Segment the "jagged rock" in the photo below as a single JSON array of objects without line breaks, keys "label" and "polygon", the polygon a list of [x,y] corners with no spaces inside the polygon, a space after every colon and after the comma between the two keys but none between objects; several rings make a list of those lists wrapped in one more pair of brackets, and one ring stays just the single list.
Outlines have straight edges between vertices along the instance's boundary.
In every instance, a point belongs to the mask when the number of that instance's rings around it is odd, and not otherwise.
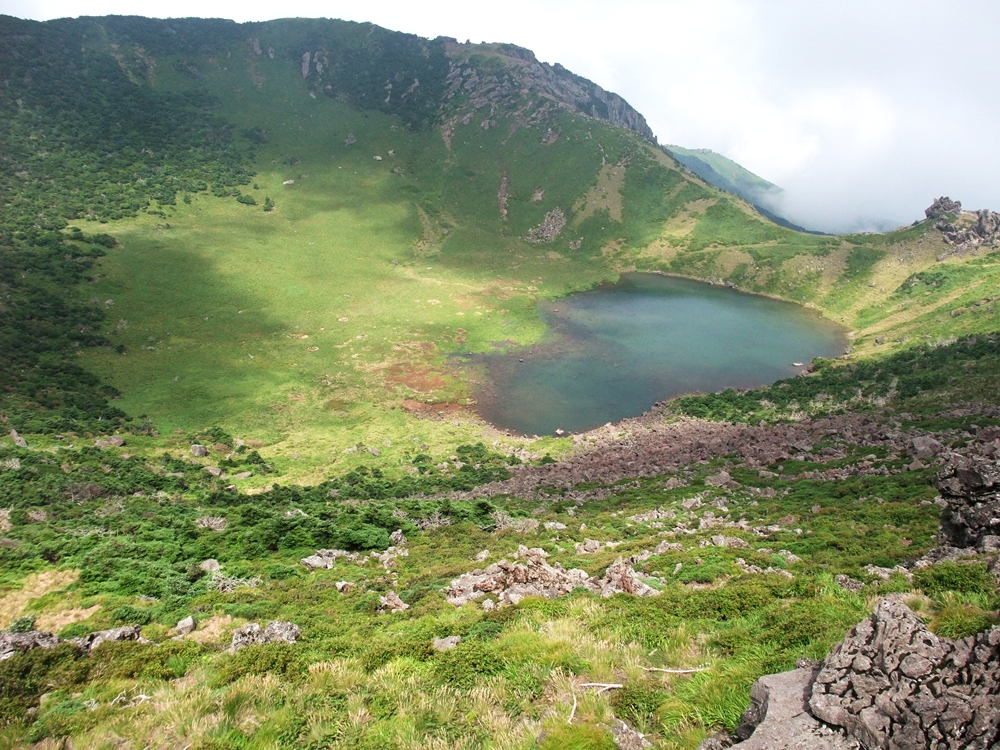
[{"label": "jagged rock", "polygon": [[600,551],[604,546],[600,541],[587,538],[585,538],[583,543],[574,543],[576,554],[590,554]]},{"label": "jagged rock", "polygon": [[893,574],[899,574],[903,576],[908,580],[912,580],[912,573],[904,567],[898,565],[893,568],[889,568],[881,567],[870,564],[863,569],[870,576],[876,577],[884,581],[889,581]]},{"label": "jagged rock", "polygon": [[220,563],[215,558],[209,558],[199,564],[199,568],[206,573],[213,573],[219,571],[221,567]]},{"label": "jagged rock", "polygon": [[613,738],[619,750],[645,750],[645,748],[651,748],[652,744],[646,739],[645,735],[630,727],[623,720],[617,719],[611,725],[610,730]]},{"label": "jagged rock", "polygon": [[560,522],[553,521],[543,523],[544,528],[549,531],[562,531],[567,529],[567,525]]},{"label": "jagged rock", "polygon": [[720,750],[731,746],[735,750],[856,750],[858,743],[825,726],[808,712],[807,702],[815,669],[808,667],[760,678],[752,687],[750,705],[743,715],[735,733],[738,744],[732,745],[724,735],[707,739],[699,746],[699,750]]},{"label": "jagged rock", "polygon": [[10,438],[17,447],[25,448],[29,447],[25,439],[19,435],[17,431],[12,428],[9,433]]},{"label": "jagged rock", "polygon": [[406,544],[407,540],[401,529],[398,529],[390,534],[390,539],[391,543],[395,546],[402,546]]},{"label": "jagged rock", "polygon": [[262,55],[262,50],[258,38],[253,38],[249,40],[252,49],[256,56]]},{"label": "jagged rock", "polygon": [[81,638],[70,639],[72,642],[77,644],[80,648],[92,650],[98,647],[101,643],[108,642],[114,642],[132,640],[140,640],[141,636],[140,626],[136,625],[122,627],[93,632]]},{"label": "jagged rock", "polygon": [[852,593],[858,593],[866,587],[864,583],[844,574],[839,574],[835,576],[835,583],[841,588]]},{"label": "jagged rock", "polygon": [[211,475],[215,477],[222,477],[223,473],[222,469],[217,467],[211,466],[207,466],[203,468]]},{"label": "jagged rock", "polygon": [[683,551],[683,545],[679,543],[675,543],[666,541],[662,541],[653,551],[653,555],[661,555],[669,551]]},{"label": "jagged rock", "polygon": [[108,442],[111,446],[120,447],[125,446],[125,441],[123,437],[115,435],[108,438]]},{"label": "jagged rock", "polygon": [[194,631],[196,627],[196,624],[193,616],[189,616],[179,621],[175,627],[175,632],[179,635],[186,635]]},{"label": "jagged rock", "polygon": [[531,229],[525,239],[528,243],[536,243],[549,242],[557,238],[562,231],[566,224],[566,218],[561,208],[556,207],[546,214],[541,224]]},{"label": "jagged rock", "polygon": [[298,638],[301,634],[301,629],[295,624],[291,622],[281,621],[269,621],[264,630],[263,637],[265,643],[281,643],[292,644],[296,643]]},{"label": "jagged rock", "polygon": [[938,197],[925,211],[925,215],[927,219],[937,220],[942,219],[949,213],[956,214],[961,211],[961,202],[952,200],[948,197]]},{"label": "jagged rock", "polygon": [[197,457],[204,457],[208,455],[208,449],[206,446],[198,444],[193,444],[190,448],[190,452]]},{"label": "jagged rock", "polygon": [[715,475],[707,477],[704,480],[705,485],[715,487],[722,487],[727,485],[732,481],[729,473],[725,471],[722,471]]},{"label": "jagged rock", "polygon": [[301,564],[311,570],[324,569],[328,569],[332,568],[335,562],[335,558],[329,558],[318,555],[309,556],[300,560],[300,564]]},{"label": "jagged rock", "polygon": [[395,591],[388,591],[385,596],[380,596],[380,611],[384,612],[397,613],[407,611],[411,606],[403,602]]},{"label": "jagged rock", "polygon": [[58,645],[60,639],[52,633],[37,631],[30,631],[23,633],[0,632],[0,661],[8,659],[18,653],[38,648],[50,649]]},{"label": "jagged rock", "polygon": [[263,643],[263,632],[259,624],[255,623],[250,623],[234,630],[229,651],[233,653],[249,645],[257,645]]},{"label": "jagged rock", "polygon": [[585,571],[574,569],[566,571],[557,563],[553,566],[546,562],[547,553],[538,548],[529,549],[520,544],[515,558],[525,558],[523,563],[501,560],[485,569],[475,570],[454,579],[445,591],[446,600],[457,606],[482,598],[489,594],[495,595],[501,605],[516,604],[526,596],[537,596],[551,598],[568,593],[580,586],[594,588]]},{"label": "jagged rock", "polygon": [[293,623],[280,621],[270,621],[263,630],[258,623],[250,623],[236,629],[233,633],[230,649],[230,653],[234,653],[247,646],[275,643],[295,644],[301,633],[301,629]]},{"label": "jagged rock", "polygon": [[1000,547],[1000,503],[1000,462],[975,456],[956,459],[938,475],[938,488],[947,504],[942,513],[939,540],[940,545],[960,548],[975,548],[985,551]]},{"label": "jagged rock", "polygon": [[640,580],[633,569],[619,557],[613,564],[609,566],[604,576],[594,583],[602,598],[607,598],[619,593],[626,593],[642,597],[659,595],[661,592]]},{"label": "jagged rock", "polygon": [[204,516],[197,519],[195,523],[198,528],[205,528],[213,531],[220,532],[226,529],[228,525],[227,519],[223,517],[208,516]]},{"label": "jagged rock", "polygon": [[911,442],[911,451],[916,459],[923,459],[932,458],[944,450],[944,446],[937,440],[929,436],[917,436]]},{"label": "jagged rock", "polygon": [[728,548],[748,548],[751,546],[746,541],[738,537],[732,537],[721,535],[713,535],[710,539],[712,545],[717,547]]},{"label": "jagged rock", "polygon": [[353,582],[343,581],[339,581],[334,584],[338,592],[344,594],[351,590],[354,586]]},{"label": "jagged rock", "polygon": [[442,638],[435,638],[432,643],[434,651],[445,651],[453,649],[462,641],[462,636],[450,636]]},{"label": "jagged rock", "polygon": [[1000,744],[1000,628],[996,627],[984,633],[956,641],[936,637],[900,599],[887,597],[879,602],[872,616],[858,624],[828,655],[816,677],[809,702],[811,714],[826,722],[844,729],[868,748],[887,748],[891,750],[921,750],[932,747],[944,750],[987,750]]}]

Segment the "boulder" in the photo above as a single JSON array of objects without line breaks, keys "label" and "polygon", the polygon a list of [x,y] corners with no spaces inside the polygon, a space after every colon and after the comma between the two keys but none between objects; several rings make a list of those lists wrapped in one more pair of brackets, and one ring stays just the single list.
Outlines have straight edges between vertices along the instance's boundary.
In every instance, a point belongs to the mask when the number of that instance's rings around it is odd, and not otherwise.
[{"label": "boulder", "polygon": [[944,450],[944,446],[939,441],[929,436],[919,436],[911,439],[911,454],[917,459],[923,459],[932,458]]},{"label": "boulder", "polygon": [[58,645],[60,639],[52,633],[37,631],[30,631],[23,633],[0,632],[0,661],[8,659],[18,653],[38,648],[50,649]]},{"label": "boulder", "polygon": [[410,606],[401,600],[396,591],[389,591],[383,596],[379,597],[380,603],[379,612],[399,613],[408,610]]},{"label": "boulder", "polygon": [[81,648],[91,650],[97,648],[100,644],[105,642],[132,641],[140,640],[141,636],[140,626],[136,625],[122,627],[93,632],[81,638],[71,639]]},{"label": "boulder", "polygon": [[401,529],[398,529],[390,534],[390,540],[393,546],[402,546],[406,544],[407,540]]},{"label": "boulder", "polygon": [[546,562],[547,553],[539,548],[529,548],[519,545],[515,558],[522,558],[523,562],[499,561],[484,569],[475,570],[454,579],[445,591],[446,600],[457,606],[483,598],[489,594],[495,595],[500,605],[515,604],[528,595],[551,598],[568,593],[581,586],[595,590],[595,586],[583,570],[574,569],[566,571],[560,564],[550,565]]},{"label": "boulder", "polygon": [[961,211],[961,202],[952,200],[948,197],[943,197],[936,198],[931,206],[925,209],[925,215],[927,219],[936,220],[943,219],[949,213],[956,214]]},{"label": "boulder", "polygon": [[26,440],[18,434],[16,430],[11,429],[9,433],[10,438],[17,447],[26,448],[28,447]]},{"label": "boulder", "polygon": [[607,598],[618,593],[626,593],[642,597],[659,595],[661,592],[640,580],[633,569],[619,557],[613,564],[609,566],[604,576],[596,582],[596,586],[602,598]]},{"label": "boulder", "polygon": [[740,750],[857,750],[858,744],[842,734],[825,726],[808,712],[807,701],[816,668],[804,667],[787,672],[766,676],[757,681],[751,689],[751,701],[735,731],[736,744],[723,735],[709,738],[699,746],[699,750],[718,750],[729,747]]},{"label": "boulder", "polygon": [[220,563],[215,558],[209,558],[199,564],[199,568],[206,573],[213,573],[219,571],[221,567]]},{"label": "boulder", "polygon": [[434,638],[432,646],[435,651],[445,651],[453,649],[462,641],[462,637],[457,635],[440,638]]},{"label": "boulder", "polygon": [[835,576],[835,582],[840,588],[852,593],[858,593],[866,587],[864,583],[844,574],[839,574]]},{"label": "boulder", "polygon": [[295,644],[302,630],[292,622],[270,621],[263,630],[258,623],[250,623],[234,630],[229,651],[234,653],[247,646],[275,643]]},{"label": "boulder", "polygon": [[179,621],[175,627],[175,632],[179,635],[186,635],[194,631],[196,627],[196,624],[193,616],[189,616]]},{"label": "boulder", "polygon": [[732,481],[729,473],[725,471],[722,471],[717,474],[712,476],[706,477],[704,481],[705,485],[713,487],[720,487],[727,486]]},{"label": "boulder", "polygon": [[206,457],[208,454],[208,449],[206,446],[198,444],[193,444],[190,448],[191,454],[197,457]]},{"label": "boulder", "polygon": [[613,738],[619,750],[644,750],[653,746],[646,738],[645,735],[632,728],[622,720],[616,719],[611,725],[610,730]]},{"label": "boulder", "polygon": [[946,503],[942,513],[939,534],[939,544],[945,546],[986,550],[994,545],[991,538],[1000,534],[1000,461],[979,457],[969,457],[956,459],[938,475],[937,487]]}]

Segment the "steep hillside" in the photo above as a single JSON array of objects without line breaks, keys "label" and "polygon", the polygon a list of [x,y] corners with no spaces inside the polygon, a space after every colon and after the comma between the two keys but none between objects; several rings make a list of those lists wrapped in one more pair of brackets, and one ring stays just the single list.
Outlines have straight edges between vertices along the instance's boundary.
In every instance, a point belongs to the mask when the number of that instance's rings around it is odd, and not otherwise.
[{"label": "steep hillside", "polygon": [[[14,293],[5,335],[33,337],[9,363],[8,419],[22,431],[82,429],[95,410],[68,407],[113,396],[114,407],[157,423],[161,433],[220,425],[274,445],[272,459],[310,477],[351,446],[396,444],[417,430],[431,446],[490,435],[468,409],[473,374],[450,365],[449,354],[536,342],[545,332],[533,304],[632,270],[653,270],[705,279],[811,304],[856,330],[862,352],[878,338],[901,339],[912,317],[937,337],[993,329],[993,313],[937,322],[937,306],[974,300],[897,292],[910,277],[939,265],[975,279],[980,297],[990,297],[990,266],[961,255],[935,260],[948,247],[931,224],[888,236],[816,237],[776,226],[738,198],[711,188],[656,147],[643,118],[618,97],[517,47],[425,40],[365,24],[302,20],[240,25],[223,21],[164,21],[117,17],[41,24],[4,19],[3,53],[10,75],[3,97],[5,158],[17,162],[4,171],[6,246],[17,249],[7,270]],[[93,283],[60,313],[44,306],[54,285],[85,272]],[[418,420],[426,405],[454,416],[445,423]],[[26,247],[52,266],[41,276]],[[35,275],[16,273],[20,263],[35,268]],[[125,418],[112,408],[103,419]]]}]

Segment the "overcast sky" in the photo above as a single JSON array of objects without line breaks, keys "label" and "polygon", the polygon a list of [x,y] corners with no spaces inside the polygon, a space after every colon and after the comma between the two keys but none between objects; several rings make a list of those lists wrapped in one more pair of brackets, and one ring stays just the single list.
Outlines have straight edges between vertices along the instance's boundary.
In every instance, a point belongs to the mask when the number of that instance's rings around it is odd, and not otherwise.
[{"label": "overcast sky", "polygon": [[507,0],[503,2],[298,0],[290,5],[261,0],[173,0],[164,6],[123,0],[0,0],[0,12],[40,20],[68,16],[113,14],[221,17],[242,21],[292,16],[345,18],[432,37],[443,35],[465,40],[511,42],[532,49],[541,61],[557,62],[623,96],[646,117],[661,143],[711,148],[786,189],[785,214],[800,224],[829,231],[874,228],[880,219],[896,226],[923,217],[923,210],[937,195],[948,194],[968,207],[1000,209],[1000,57],[993,48],[1000,37],[1000,3],[995,0],[633,0]]}]

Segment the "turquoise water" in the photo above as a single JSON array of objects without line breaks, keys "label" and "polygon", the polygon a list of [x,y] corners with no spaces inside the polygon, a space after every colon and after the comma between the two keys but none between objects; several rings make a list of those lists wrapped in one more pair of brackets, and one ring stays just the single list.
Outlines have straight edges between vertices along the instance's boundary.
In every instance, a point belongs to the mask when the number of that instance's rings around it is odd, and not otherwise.
[{"label": "turquoise water", "polygon": [[473,358],[485,368],[485,380],[476,393],[479,414],[496,426],[529,435],[551,434],[559,429],[574,433],[645,412],[657,401],[682,394],[759,386],[797,374],[812,358],[841,355],[846,342],[845,329],[800,306],[708,284],[650,274],[624,274],[620,281],[539,306],[551,332],[546,341],[529,348]]}]

